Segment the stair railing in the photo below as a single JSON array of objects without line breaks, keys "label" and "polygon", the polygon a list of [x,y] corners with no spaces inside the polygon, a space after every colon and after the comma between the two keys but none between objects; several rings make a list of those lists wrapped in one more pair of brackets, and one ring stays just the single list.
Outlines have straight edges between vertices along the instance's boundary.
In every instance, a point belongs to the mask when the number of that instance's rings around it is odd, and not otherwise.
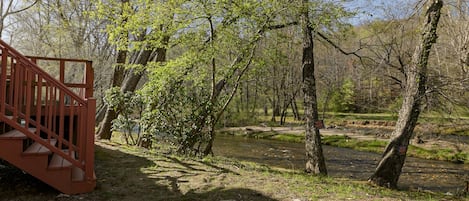
[{"label": "stair railing", "polygon": [[[0,78],[0,117],[2,120],[23,133],[36,142],[46,147],[54,153],[59,155],[77,167],[84,171],[85,178],[88,182],[94,180],[94,133],[96,101],[92,96],[92,75],[87,77],[84,95],[81,97],[74,92],[65,85],[47,73],[35,63],[37,59],[46,59],[37,57],[29,59],[21,54],[4,42],[0,40],[1,59]],[[50,144],[51,139],[58,140],[55,146]],[[86,67],[91,69],[91,63]],[[36,130],[29,130],[32,126]],[[63,61],[59,61],[61,64],[61,71]],[[91,80],[91,91],[89,86]],[[65,73],[60,72],[61,76]]]},{"label": "stair railing", "polygon": [[[42,66],[38,62],[54,62],[59,63],[53,66],[54,69],[59,69],[58,76],[58,80],[70,89],[79,89],[78,94],[81,97],[85,99],[88,98],[93,97],[93,85],[94,75],[92,65],[92,61],[87,60],[75,59],[55,58],[45,57],[29,56],[25,56],[28,58],[34,63],[39,66]],[[66,63],[74,63],[83,64],[83,69],[76,69],[76,67],[72,70],[78,70],[71,72],[66,72]],[[82,74],[80,82],[68,80],[66,78],[66,74],[70,74],[68,73],[73,73]]]}]

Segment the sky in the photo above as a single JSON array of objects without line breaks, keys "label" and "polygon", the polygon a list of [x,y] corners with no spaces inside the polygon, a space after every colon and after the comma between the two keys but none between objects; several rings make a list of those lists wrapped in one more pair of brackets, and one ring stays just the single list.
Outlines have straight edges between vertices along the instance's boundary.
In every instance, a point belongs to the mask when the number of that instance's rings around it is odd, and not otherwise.
[{"label": "sky", "polygon": [[414,9],[415,0],[349,0],[343,5],[351,11],[359,11],[358,15],[350,20],[351,24],[357,25],[374,20],[392,19],[390,18],[397,19],[411,16]]}]

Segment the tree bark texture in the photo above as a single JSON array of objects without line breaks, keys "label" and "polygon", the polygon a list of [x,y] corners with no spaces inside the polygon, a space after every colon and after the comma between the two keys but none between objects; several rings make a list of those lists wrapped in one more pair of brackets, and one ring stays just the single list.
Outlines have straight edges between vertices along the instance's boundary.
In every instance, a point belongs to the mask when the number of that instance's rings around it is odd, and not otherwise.
[{"label": "tree bark texture", "polygon": [[[310,24],[309,15],[307,8],[304,10],[301,19],[302,19],[303,39],[303,56],[302,60],[303,80],[303,90],[305,95],[304,99],[305,105],[306,131],[305,139],[306,157],[306,172],[316,174],[327,175],[327,171],[321,143],[320,133],[319,129],[315,127],[315,124],[318,120],[318,116],[317,103],[315,74],[314,58],[313,29]],[[308,0],[303,0],[304,4],[307,4]]]},{"label": "tree bark texture", "polygon": [[432,0],[427,12],[426,13],[426,21],[423,27],[421,42],[416,48],[410,65],[405,68],[406,81],[403,96],[403,101],[395,129],[391,136],[391,140],[387,146],[379,163],[374,173],[370,178],[369,181],[377,185],[392,188],[397,188],[398,180],[404,164],[409,143],[421,111],[426,91],[427,71],[427,65],[432,45],[436,42],[437,36],[436,32],[443,4],[443,0]]}]

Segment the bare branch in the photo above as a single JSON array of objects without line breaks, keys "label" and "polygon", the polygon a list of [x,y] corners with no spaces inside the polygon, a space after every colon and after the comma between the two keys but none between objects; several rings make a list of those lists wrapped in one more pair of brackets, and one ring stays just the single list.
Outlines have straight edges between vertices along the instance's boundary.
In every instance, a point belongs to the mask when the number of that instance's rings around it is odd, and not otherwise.
[{"label": "bare branch", "polygon": [[298,25],[298,22],[294,21],[295,22],[289,22],[284,24],[272,25],[269,26],[268,25],[267,30],[271,30],[280,29],[295,25]]},{"label": "bare branch", "polygon": [[402,90],[404,87],[402,81],[398,78],[394,76],[390,75],[383,75],[391,79],[395,82],[395,84],[399,85]]},{"label": "bare branch", "polygon": [[[39,0],[35,0],[33,3],[28,6],[25,7],[18,10],[12,11],[7,11],[5,14],[5,15],[9,15],[18,13],[26,10],[32,7],[37,3],[39,2]],[[9,4],[8,10],[11,8]],[[10,3],[10,5],[13,1],[13,0]]]},{"label": "bare branch", "polygon": [[341,47],[336,44],[331,40],[323,34],[321,32],[317,31],[316,33],[323,39],[331,45],[340,52],[345,55],[353,55],[360,59],[361,61],[362,57],[363,56],[358,55],[357,53],[360,49],[357,50],[352,52],[347,52],[341,48]]}]

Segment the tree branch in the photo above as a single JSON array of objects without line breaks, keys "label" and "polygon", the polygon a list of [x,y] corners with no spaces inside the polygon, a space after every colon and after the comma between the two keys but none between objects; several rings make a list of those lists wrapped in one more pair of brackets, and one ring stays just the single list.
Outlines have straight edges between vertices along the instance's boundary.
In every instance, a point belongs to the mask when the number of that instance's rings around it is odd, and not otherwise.
[{"label": "tree branch", "polygon": [[353,52],[347,52],[340,47],[327,37],[325,35],[318,31],[316,31],[317,36],[318,35],[328,43],[331,45],[340,52],[345,55],[353,55],[360,59],[361,61],[362,57],[361,56],[356,53],[356,52],[360,50],[360,49],[357,50]]},{"label": "tree branch", "polygon": [[402,81],[398,78],[394,76],[390,75],[384,75],[387,77],[391,79],[395,82],[395,84],[399,85],[402,90],[404,87]]},{"label": "tree branch", "polygon": [[270,30],[281,29],[287,27],[295,25],[298,25],[299,23],[295,21],[293,22],[289,22],[284,24],[272,25],[269,26],[265,29]]},{"label": "tree branch", "polygon": [[[26,10],[32,7],[37,3],[40,1],[38,0],[35,1],[30,5],[18,10],[12,11],[7,11],[6,15],[13,14],[15,14]],[[12,0],[11,2],[13,2]]]}]

